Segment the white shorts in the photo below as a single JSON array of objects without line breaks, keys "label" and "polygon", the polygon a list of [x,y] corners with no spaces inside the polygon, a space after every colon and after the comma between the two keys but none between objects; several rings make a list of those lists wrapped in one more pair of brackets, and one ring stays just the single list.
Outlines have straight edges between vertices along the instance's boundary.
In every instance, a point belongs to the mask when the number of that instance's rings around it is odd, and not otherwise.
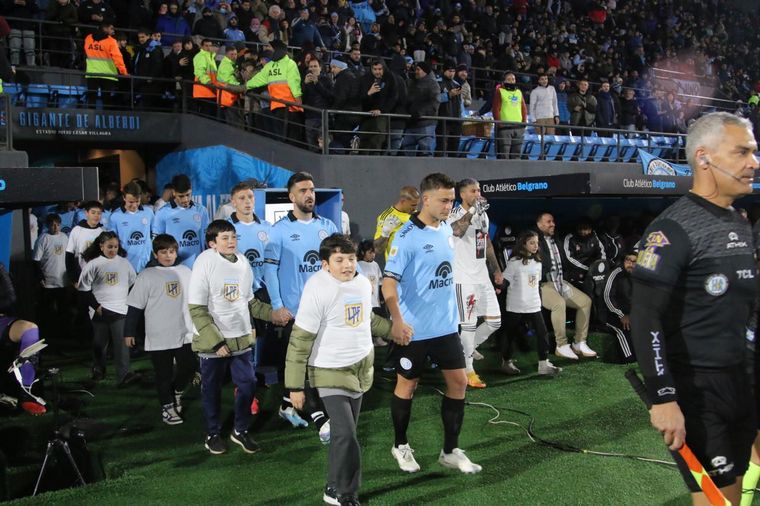
[{"label": "white shorts", "polygon": [[500,317],[501,313],[495,291],[492,285],[488,284],[456,284],[456,294],[460,323],[465,324],[469,323],[472,324],[476,323],[478,317],[493,316]]}]

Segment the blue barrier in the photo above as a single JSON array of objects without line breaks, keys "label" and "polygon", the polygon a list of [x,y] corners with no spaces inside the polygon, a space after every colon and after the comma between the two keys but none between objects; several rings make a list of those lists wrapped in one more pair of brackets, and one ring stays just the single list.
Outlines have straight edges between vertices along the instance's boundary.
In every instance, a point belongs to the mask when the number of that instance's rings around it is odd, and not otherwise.
[{"label": "blue barrier", "polygon": [[45,108],[48,106],[50,89],[47,84],[28,84],[26,92],[26,108]]}]

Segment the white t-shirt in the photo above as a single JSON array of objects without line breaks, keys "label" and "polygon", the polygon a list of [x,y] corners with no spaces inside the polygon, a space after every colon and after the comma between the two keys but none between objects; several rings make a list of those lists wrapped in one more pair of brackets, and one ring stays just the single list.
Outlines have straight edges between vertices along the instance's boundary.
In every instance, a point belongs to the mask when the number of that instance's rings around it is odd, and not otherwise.
[{"label": "white t-shirt", "polygon": [[371,333],[371,287],[368,279],[360,274],[346,282],[339,281],[325,270],[321,270],[310,278],[305,285],[294,324],[306,331],[317,334],[308,363],[312,366],[323,368],[337,368],[350,366],[365,358],[373,349]]},{"label": "white t-shirt", "polygon": [[503,276],[509,283],[506,301],[506,310],[510,312],[519,313],[534,313],[541,311],[540,286],[542,268],[542,264],[536,260],[530,260],[526,266],[522,261],[513,257],[508,261]]},{"label": "white t-shirt", "polygon": [[[491,284],[486,263],[486,248],[489,226],[489,220],[486,214],[479,216],[477,214],[472,217],[471,223],[462,237],[453,236],[454,246],[454,264],[453,269],[455,284]],[[446,223],[452,224],[468,213],[460,205],[452,210]]]},{"label": "white t-shirt", "polygon": [[253,274],[249,263],[242,254],[236,253],[237,261],[233,263],[212,249],[207,249],[196,258],[192,271],[188,303],[192,305],[205,305],[224,338],[238,338],[251,333],[251,321],[248,303],[253,297]]},{"label": "white t-shirt", "polygon": [[350,220],[349,216],[345,211],[341,211],[341,230],[342,234],[346,235],[350,235]]},{"label": "white t-shirt", "polygon": [[33,256],[33,260],[39,262],[43,277],[43,284],[45,288],[62,288],[66,286],[65,279],[66,270],[65,259],[65,254],[68,242],[68,237],[62,231],[55,235],[45,233],[40,236],[35,245]]},{"label": "white t-shirt", "polygon": [[193,328],[188,306],[188,291],[190,284],[191,270],[182,264],[171,267],[156,266],[147,268],[139,274],[127,300],[128,305],[145,311],[145,351],[175,349],[192,342]]},{"label": "white t-shirt", "polygon": [[67,253],[73,253],[79,262],[80,269],[83,269],[86,263],[82,258],[83,253],[105,229],[101,225],[93,229],[87,228],[77,225],[72,229],[68,239],[66,250]]},{"label": "white t-shirt", "polygon": [[382,274],[379,266],[375,261],[371,262],[359,261],[358,263],[362,274],[368,278],[372,287],[372,307],[380,307],[379,297],[380,285],[382,278]]},{"label": "white t-shirt", "polygon": [[134,284],[136,277],[135,270],[126,258],[119,256],[109,259],[102,255],[86,263],[79,278],[79,291],[92,291],[99,304],[104,308],[119,314],[126,315],[127,311],[127,298],[130,286]]}]

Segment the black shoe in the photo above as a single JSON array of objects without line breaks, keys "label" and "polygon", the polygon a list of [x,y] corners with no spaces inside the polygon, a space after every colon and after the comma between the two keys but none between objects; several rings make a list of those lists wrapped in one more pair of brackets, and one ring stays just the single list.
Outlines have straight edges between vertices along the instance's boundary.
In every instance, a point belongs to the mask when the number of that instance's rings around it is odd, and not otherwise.
[{"label": "black shoe", "polygon": [[101,369],[94,368],[92,369],[91,378],[92,380],[97,382],[98,381],[102,381],[105,377],[105,373],[106,372]]},{"label": "black shoe", "polygon": [[230,436],[230,440],[235,443],[242,447],[245,452],[251,454],[258,452],[261,448],[257,443],[248,436],[247,432],[239,433],[233,430]]},{"label": "black shoe", "polygon": [[227,451],[227,447],[224,441],[219,434],[208,435],[204,445],[207,450],[211,453],[215,455],[219,455],[224,453]]},{"label": "black shoe", "polygon": [[123,388],[133,383],[139,382],[142,378],[142,375],[129,371],[121,380],[117,385],[117,388]]},{"label": "black shoe", "polygon": [[361,506],[356,496],[352,495],[341,495],[339,498],[339,502],[340,506]]},{"label": "black shoe", "polygon": [[337,490],[333,487],[326,485],[324,491],[323,498],[323,502],[330,505],[335,506],[340,506],[340,503],[338,499]]}]

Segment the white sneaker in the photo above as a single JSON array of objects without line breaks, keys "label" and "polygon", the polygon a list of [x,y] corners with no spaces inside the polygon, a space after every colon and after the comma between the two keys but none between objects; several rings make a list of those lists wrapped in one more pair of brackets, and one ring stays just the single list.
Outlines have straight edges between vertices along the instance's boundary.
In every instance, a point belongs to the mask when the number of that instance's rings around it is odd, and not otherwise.
[{"label": "white sneaker", "polygon": [[404,444],[397,447],[392,447],[391,453],[396,460],[401,470],[410,473],[418,472],[420,468],[413,455],[414,451],[408,444]]},{"label": "white sneaker", "polygon": [[322,444],[326,445],[330,443],[330,438],[331,434],[330,429],[330,420],[326,421],[319,430],[319,438]]},{"label": "white sneaker", "polygon": [[484,359],[484,357],[481,353],[476,350],[474,350],[472,356],[473,360],[479,361]]},{"label": "white sneaker", "polygon": [[482,470],[482,466],[474,463],[466,456],[464,451],[456,447],[449,455],[441,451],[438,461],[442,466],[453,469],[456,469],[466,474],[474,474],[479,472]]},{"label": "white sneaker", "polygon": [[576,345],[575,342],[572,346],[573,351],[577,354],[586,357],[592,358],[597,356],[597,353],[593,350],[587,345],[586,341],[582,341]]},{"label": "white sneaker", "polygon": [[556,356],[573,360],[578,360],[578,356],[574,353],[573,348],[569,343],[564,345],[556,347],[555,354]]},{"label": "white sneaker", "polygon": [[562,372],[562,368],[558,367],[553,364],[548,360],[543,361],[539,361],[537,374],[541,376],[555,376]]},{"label": "white sneaker", "polygon": [[183,419],[179,415],[176,410],[173,404],[167,404],[162,407],[162,420],[165,424],[170,425],[177,425],[183,423]]}]

